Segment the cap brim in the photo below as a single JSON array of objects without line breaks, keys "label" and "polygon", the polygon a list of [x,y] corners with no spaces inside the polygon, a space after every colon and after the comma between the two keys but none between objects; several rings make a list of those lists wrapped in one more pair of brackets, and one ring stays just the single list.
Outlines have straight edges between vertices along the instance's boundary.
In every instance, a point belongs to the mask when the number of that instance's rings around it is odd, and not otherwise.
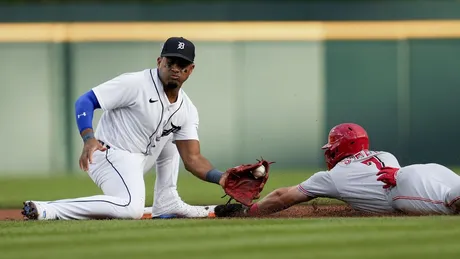
[{"label": "cap brim", "polygon": [[193,60],[192,60],[185,56],[179,53],[165,53],[167,54],[162,54],[161,57],[178,57],[188,61],[192,63],[193,63]]},{"label": "cap brim", "polygon": [[328,143],[324,145],[323,145],[321,149],[325,150],[323,149],[329,149],[331,146],[332,145]]}]

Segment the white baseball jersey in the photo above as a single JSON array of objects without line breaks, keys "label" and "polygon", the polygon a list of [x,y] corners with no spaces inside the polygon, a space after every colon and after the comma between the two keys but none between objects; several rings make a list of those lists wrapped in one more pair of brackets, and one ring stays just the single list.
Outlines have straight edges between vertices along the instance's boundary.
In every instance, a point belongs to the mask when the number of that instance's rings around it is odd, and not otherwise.
[{"label": "white baseball jersey", "polygon": [[183,140],[198,139],[197,131],[199,122],[197,109],[182,89],[179,92],[177,101],[171,104],[163,90],[163,86],[159,78],[157,69],[147,69],[142,71],[122,74],[97,86],[92,89],[104,111],[102,115],[95,133],[96,138],[113,147],[133,153],[142,153],[148,155],[156,152],[157,144],[163,137],[173,134],[173,140]]},{"label": "white baseball jersey", "polygon": [[182,201],[177,191],[177,180],[179,169],[180,156],[176,147],[173,142],[177,140],[198,140],[198,115],[197,110],[183,90],[179,90],[177,102],[170,104],[156,70],[147,69],[139,72],[122,74],[92,89],[104,111],[98,125],[95,136],[111,147],[105,151],[94,151],[92,162],[89,166],[88,174],[97,186],[103,191],[104,195],[100,195],[46,202],[34,201],[41,219],[79,219],[122,218],[137,219],[143,216],[145,204],[145,188],[144,175],[155,163],[157,176],[155,182],[154,203],[151,209],[152,215],[163,214],[173,214],[188,217],[207,217],[211,207],[203,206],[190,206]]},{"label": "white baseball jersey", "polygon": [[328,197],[344,201],[356,210],[368,212],[379,213],[393,212],[394,210],[388,201],[384,190],[382,182],[377,181],[377,174],[380,168],[384,166],[400,167],[399,163],[395,156],[387,152],[377,152],[364,150],[349,158],[344,159],[329,171],[320,171],[305,181],[298,185],[298,189],[307,196],[314,197]]}]

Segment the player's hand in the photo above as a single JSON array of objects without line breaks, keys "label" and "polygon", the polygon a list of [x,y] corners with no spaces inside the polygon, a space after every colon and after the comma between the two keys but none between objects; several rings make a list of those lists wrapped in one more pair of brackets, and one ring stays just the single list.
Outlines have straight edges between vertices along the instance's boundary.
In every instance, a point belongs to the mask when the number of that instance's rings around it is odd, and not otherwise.
[{"label": "player's hand", "polygon": [[382,187],[385,189],[387,189],[396,186],[396,180],[397,172],[401,169],[399,168],[387,167],[383,167],[377,174],[378,177],[377,180],[382,182],[386,184]]},{"label": "player's hand", "polygon": [[87,172],[89,168],[89,164],[92,164],[92,159],[93,153],[97,150],[104,152],[107,148],[100,143],[99,141],[94,138],[91,138],[86,141],[84,145],[82,153],[80,158],[79,163],[81,169]]},{"label": "player's hand", "polygon": [[228,176],[229,172],[226,171],[222,176],[219,181],[219,185],[224,188],[225,187],[225,183]]}]

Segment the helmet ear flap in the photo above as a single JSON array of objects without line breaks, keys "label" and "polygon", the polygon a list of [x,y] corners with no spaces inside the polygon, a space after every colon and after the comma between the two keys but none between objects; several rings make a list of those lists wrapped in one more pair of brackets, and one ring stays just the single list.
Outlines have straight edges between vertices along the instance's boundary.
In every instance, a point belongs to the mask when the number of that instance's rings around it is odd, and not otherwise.
[{"label": "helmet ear flap", "polygon": [[329,170],[333,168],[334,167],[336,163],[336,159],[335,159],[337,152],[337,148],[333,148],[335,149],[327,149],[325,152],[325,157],[326,163],[328,167]]},{"label": "helmet ear flap", "polygon": [[334,150],[328,150],[328,154],[331,159],[334,159],[335,157],[337,152],[337,148],[332,149]]}]

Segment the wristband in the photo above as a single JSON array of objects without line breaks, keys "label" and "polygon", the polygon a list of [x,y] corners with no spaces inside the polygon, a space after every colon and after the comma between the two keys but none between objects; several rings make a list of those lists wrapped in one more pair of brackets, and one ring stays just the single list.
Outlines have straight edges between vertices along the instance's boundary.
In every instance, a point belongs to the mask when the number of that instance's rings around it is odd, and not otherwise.
[{"label": "wristband", "polygon": [[95,138],[94,133],[95,132],[91,132],[87,133],[84,135],[82,137],[84,143],[88,140],[92,138]]},{"label": "wristband", "polygon": [[257,203],[256,203],[252,205],[249,209],[247,213],[252,216],[255,216],[259,214],[259,208]]},{"label": "wristband", "polygon": [[219,184],[219,182],[221,178],[224,173],[216,169],[213,169],[208,172],[207,172],[205,180],[208,182]]}]

